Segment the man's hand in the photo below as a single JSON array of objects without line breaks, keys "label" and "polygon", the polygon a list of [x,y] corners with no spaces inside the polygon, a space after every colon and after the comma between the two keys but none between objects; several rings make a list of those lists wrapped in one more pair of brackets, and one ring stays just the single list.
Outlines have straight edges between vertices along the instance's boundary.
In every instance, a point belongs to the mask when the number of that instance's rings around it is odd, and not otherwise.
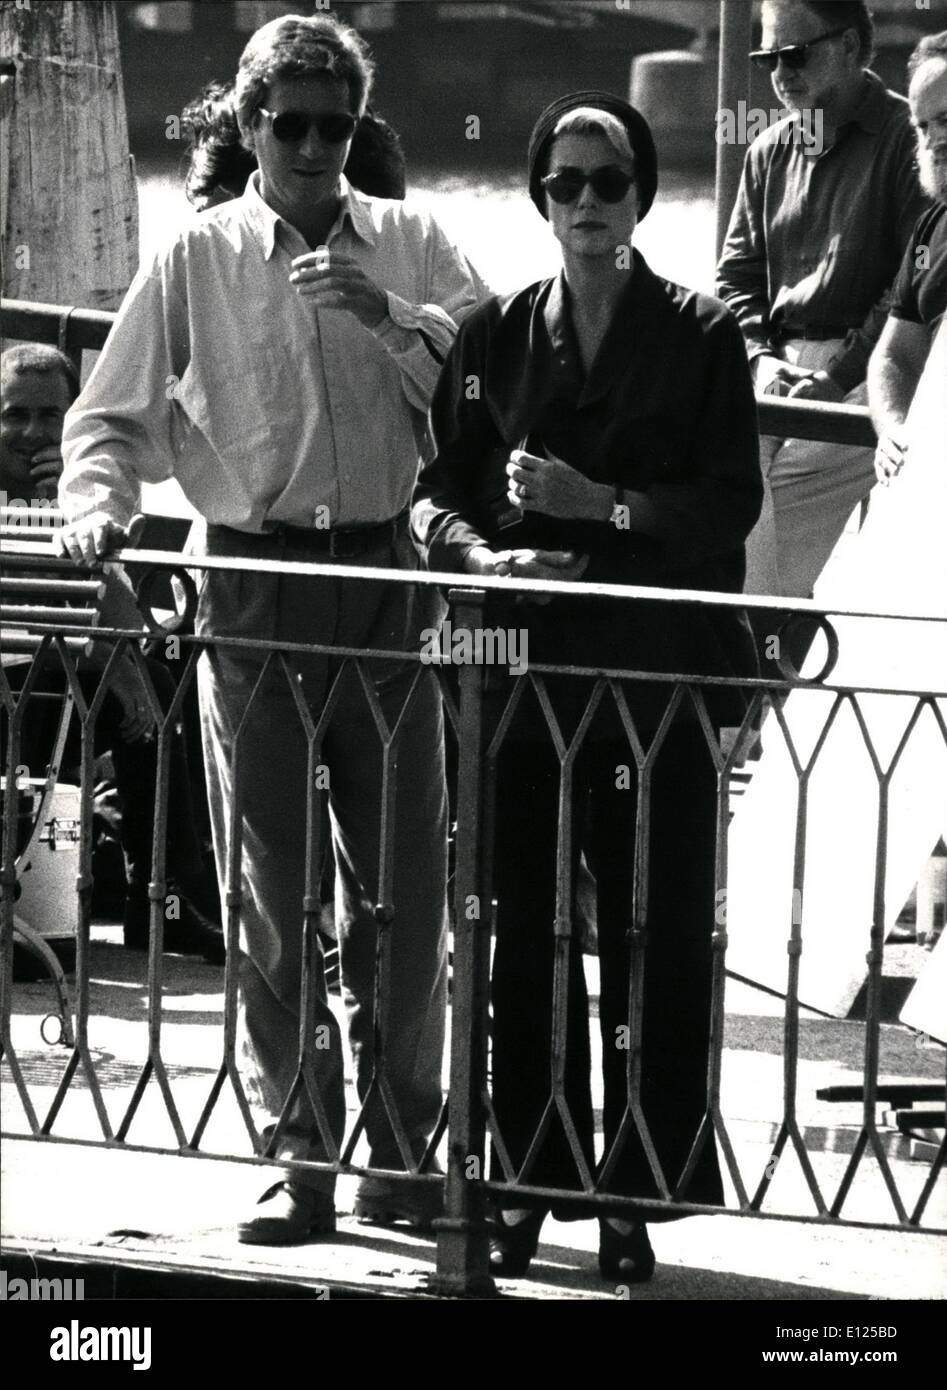
[{"label": "man's hand", "polygon": [[102,512],[93,512],[77,521],[64,526],[53,536],[53,543],[56,553],[70,559],[78,565],[93,566],[97,560],[114,551],[133,544],[144,523],[144,517],[134,517],[127,530]]},{"label": "man's hand", "polygon": [[352,313],[367,329],[373,329],[379,325],[387,314],[387,297],[352,258],[321,248],[293,260],[290,281],[299,295],[320,309],[329,309]]},{"label": "man's hand", "polygon": [[798,381],[792,386],[788,393],[788,399],[811,399],[837,403],[843,401],[846,393],[825,371],[818,371],[807,377]]},{"label": "man's hand", "polygon": [[39,450],[33,455],[30,464],[31,483],[35,490],[36,496],[45,499],[56,499],[58,482],[64,467],[60,446],[52,445]]},{"label": "man's hand", "polygon": [[536,511],[559,519],[607,521],[614,493],[611,487],[595,483],[554,455],[542,459],[521,450],[513,450],[506,468],[510,482],[507,495],[511,505],[525,511]]},{"label": "man's hand", "polygon": [[811,369],[795,366],[775,356],[765,354],[756,357],[753,362],[754,383],[757,394],[768,394],[785,395],[801,382],[811,380],[814,375]]},{"label": "man's hand", "polygon": [[907,443],[903,434],[889,431],[879,435],[874,461],[875,474],[878,482],[887,487],[898,474],[906,461]]}]

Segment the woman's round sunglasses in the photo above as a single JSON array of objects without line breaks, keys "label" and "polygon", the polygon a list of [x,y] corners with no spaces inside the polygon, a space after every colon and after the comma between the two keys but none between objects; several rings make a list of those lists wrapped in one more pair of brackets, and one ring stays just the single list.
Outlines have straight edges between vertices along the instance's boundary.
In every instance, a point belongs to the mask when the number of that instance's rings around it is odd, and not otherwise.
[{"label": "woman's round sunglasses", "polygon": [[595,195],[604,203],[618,203],[624,198],[635,180],[633,175],[629,174],[616,165],[606,165],[595,169],[588,174],[575,167],[565,167],[542,178],[540,182],[554,202],[561,204],[567,204],[576,201],[586,184],[590,184]]},{"label": "woman's round sunglasses", "polygon": [[259,111],[270,123],[274,138],[281,143],[300,144],[307,136],[311,127],[315,127],[321,140],[330,144],[340,144],[352,135],[357,124],[356,117],[348,113],[332,113],[316,116],[294,111],[274,113],[260,106]]},{"label": "woman's round sunglasses", "polygon": [[749,56],[752,62],[760,68],[768,72],[774,72],[781,59],[788,69],[798,71],[805,68],[809,60],[811,49],[828,40],[841,36],[850,25],[831,30],[807,42],[773,49],[761,49],[750,52]]}]

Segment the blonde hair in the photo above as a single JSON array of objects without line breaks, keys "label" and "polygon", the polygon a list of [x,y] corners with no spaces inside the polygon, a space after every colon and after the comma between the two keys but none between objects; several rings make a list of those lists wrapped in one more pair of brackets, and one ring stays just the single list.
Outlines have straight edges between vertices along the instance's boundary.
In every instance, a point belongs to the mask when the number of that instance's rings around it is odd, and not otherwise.
[{"label": "blonde hair", "polygon": [[621,158],[633,167],[635,163],[634,154],[628,132],[623,123],[614,114],[595,107],[580,107],[566,113],[555,126],[550,147],[550,155],[556,139],[565,134],[580,135],[598,134],[605,138]]}]

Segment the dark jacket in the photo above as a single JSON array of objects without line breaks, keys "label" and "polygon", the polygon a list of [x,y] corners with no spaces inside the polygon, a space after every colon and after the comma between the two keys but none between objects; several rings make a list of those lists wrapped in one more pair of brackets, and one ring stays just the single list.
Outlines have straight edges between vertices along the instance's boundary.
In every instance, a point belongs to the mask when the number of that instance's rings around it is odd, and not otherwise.
[{"label": "dark jacket", "polygon": [[[561,275],[482,305],[465,320],[447,360],[430,408],[435,457],[420,473],[411,520],[430,569],[462,571],[464,555],[476,543],[572,548],[591,556],[583,581],[741,592],[744,575],[744,541],[759,515],[762,495],[756,409],[742,337],[733,317],[721,302],[659,279],[636,251],[633,270],[595,360],[586,378],[572,327],[567,288]],[[739,610],[590,599],[556,601],[546,607],[493,603],[490,620],[520,627],[528,614],[530,664],[552,662],[714,675],[756,675],[752,638]],[[592,479],[646,495],[653,520],[649,531],[620,529],[608,522],[563,521],[528,513],[521,528],[498,533],[488,499],[504,488],[502,469],[512,447],[541,453],[544,446]],[[723,723],[739,717],[743,702],[722,701],[715,711]],[[636,700],[640,714],[654,702]]]}]

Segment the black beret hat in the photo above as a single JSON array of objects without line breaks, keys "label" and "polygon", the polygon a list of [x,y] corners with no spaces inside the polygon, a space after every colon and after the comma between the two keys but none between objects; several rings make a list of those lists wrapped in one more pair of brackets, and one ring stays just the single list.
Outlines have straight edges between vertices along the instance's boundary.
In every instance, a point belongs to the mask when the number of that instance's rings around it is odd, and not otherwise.
[{"label": "black beret hat", "polygon": [[552,134],[561,118],[570,111],[585,107],[597,108],[616,116],[626,129],[635,158],[635,174],[640,203],[639,221],[646,215],[654,200],[658,180],[656,151],[650,128],[642,114],[627,102],[605,91],[593,89],[571,93],[552,102],[540,115],[531,134],[528,153],[529,193],[542,216],[546,216],[545,194],[540,181],[545,173]]}]

